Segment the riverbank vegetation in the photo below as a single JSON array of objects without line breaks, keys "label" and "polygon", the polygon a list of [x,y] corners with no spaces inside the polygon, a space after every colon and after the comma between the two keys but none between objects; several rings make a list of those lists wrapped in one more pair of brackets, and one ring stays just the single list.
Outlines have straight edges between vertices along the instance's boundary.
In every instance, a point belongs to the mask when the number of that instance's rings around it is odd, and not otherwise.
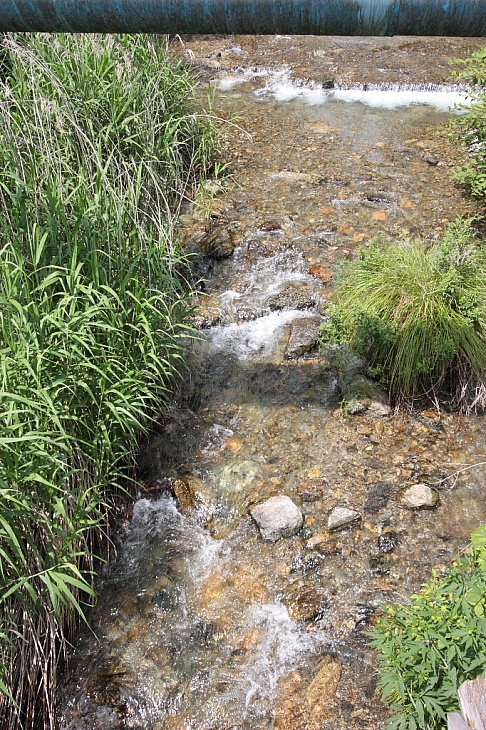
[{"label": "riverbank vegetation", "polygon": [[337,291],[327,312],[328,318],[322,329],[322,342],[346,346],[368,363],[368,372],[385,386],[396,403],[427,397],[464,411],[479,410],[486,406],[486,250],[474,239],[469,221],[459,220],[448,227],[441,239],[428,243],[410,240],[398,243],[376,240],[360,251],[357,260],[345,263],[337,280]]},{"label": "riverbank vegetation", "polygon": [[451,121],[449,125],[449,136],[454,143],[465,148],[467,155],[467,160],[452,171],[453,178],[469,192],[473,198],[482,201],[486,196],[486,51],[486,47],[475,52],[468,58],[455,61],[462,68],[454,73],[455,80],[467,84],[469,91],[469,98],[468,103],[460,106],[462,114]]},{"label": "riverbank vegetation", "polygon": [[385,607],[385,615],[377,620],[377,624],[369,637],[377,652],[380,672],[379,687],[393,714],[386,726],[392,730],[438,730],[447,726],[447,713],[460,710],[456,692],[463,682],[483,675],[486,664],[486,527],[481,527],[473,533],[470,553],[459,557],[440,574],[436,571],[417,596],[412,596],[409,604],[393,604]]},{"label": "riverbank vegetation", "polygon": [[181,201],[188,188],[209,170],[217,136],[210,117],[195,108],[193,77],[180,63],[170,58],[160,38],[23,34],[3,37],[0,88],[0,609],[0,729],[54,727],[56,669],[64,656],[70,630],[93,595],[91,573],[120,489],[129,483],[136,445],[151,415],[170,394],[171,386],[183,362],[182,338],[191,336],[189,296],[177,273],[184,260],[174,241],[174,226]]}]

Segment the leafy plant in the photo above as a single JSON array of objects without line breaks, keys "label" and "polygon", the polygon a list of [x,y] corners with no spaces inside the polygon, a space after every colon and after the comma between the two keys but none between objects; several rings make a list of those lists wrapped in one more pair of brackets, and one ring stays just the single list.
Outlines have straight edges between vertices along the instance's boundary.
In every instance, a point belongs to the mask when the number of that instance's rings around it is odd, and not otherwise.
[{"label": "leafy plant", "polygon": [[463,113],[449,123],[448,135],[453,142],[466,148],[467,160],[461,165],[453,169],[452,176],[458,183],[467,187],[473,197],[481,199],[486,195],[486,95],[485,89],[486,81],[486,47],[473,53],[471,57],[455,61],[464,68],[454,74],[455,79],[468,85],[469,93],[469,99],[467,104],[457,105]]},{"label": "leafy plant", "polygon": [[484,408],[486,400],[486,251],[472,238],[470,221],[459,220],[448,228],[442,239],[427,245],[418,241],[395,243],[376,240],[366,249],[362,249],[357,260],[346,264],[337,279],[337,291],[328,310],[328,320],[321,330],[321,344],[347,344],[358,356],[367,358],[370,373],[388,385],[391,396],[399,401],[428,394],[436,398],[440,390],[454,405],[466,410]]},{"label": "leafy plant", "polygon": [[482,675],[486,664],[486,527],[481,527],[472,534],[471,554],[460,557],[441,575],[434,572],[431,580],[423,586],[419,594],[412,596],[410,603],[389,605],[370,634],[371,645],[375,648],[378,656],[380,678],[379,683],[383,698],[394,712],[387,725],[392,730],[438,730],[446,724],[447,712],[458,710],[457,691],[462,682]]}]

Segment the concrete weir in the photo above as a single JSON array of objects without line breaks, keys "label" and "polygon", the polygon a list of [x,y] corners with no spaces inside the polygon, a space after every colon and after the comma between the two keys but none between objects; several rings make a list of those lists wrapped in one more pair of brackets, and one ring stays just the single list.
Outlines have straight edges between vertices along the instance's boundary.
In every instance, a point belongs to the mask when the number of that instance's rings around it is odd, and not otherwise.
[{"label": "concrete weir", "polygon": [[3,0],[0,4],[0,32],[24,31],[69,32],[219,34],[271,34],[360,36],[395,35],[450,36],[477,37],[486,35],[486,0],[81,0]]}]

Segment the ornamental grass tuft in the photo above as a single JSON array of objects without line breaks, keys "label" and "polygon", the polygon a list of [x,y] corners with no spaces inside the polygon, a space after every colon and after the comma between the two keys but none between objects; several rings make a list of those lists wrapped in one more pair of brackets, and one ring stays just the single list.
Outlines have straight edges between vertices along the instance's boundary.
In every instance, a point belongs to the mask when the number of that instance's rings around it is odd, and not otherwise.
[{"label": "ornamental grass tuft", "polygon": [[464,411],[481,410],[486,406],[486,250],[472,235],[470,221],[458,220],[448,228],[441,239],[430,243],[418,241],[390,242],[378,240],[359,252],[358,259],[345,265],[338,278],[336,293],[328,310],[328,320],[323,327],[320,340],[324,344],[345,344],[367,361],[369,373],[386,385],[392,398],[398,403],[427,396],[436,403]]}]

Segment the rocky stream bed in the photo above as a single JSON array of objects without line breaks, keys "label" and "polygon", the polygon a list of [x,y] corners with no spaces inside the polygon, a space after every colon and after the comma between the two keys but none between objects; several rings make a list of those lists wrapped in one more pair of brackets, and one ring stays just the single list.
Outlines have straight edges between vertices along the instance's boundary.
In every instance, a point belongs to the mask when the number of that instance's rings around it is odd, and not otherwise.
[{"label": "rocky stream bed", "polygon": [[[224,191],[216,181],[185,212],[181,234],[185,246],[196,254],[198,276],[205,281],[197,320],[203,337],[190,351],[191,375],[140,455],[141,496],[118,536],[118,556],[100,577],[100,600],[90,617],[94,633],[80,636],[59,696],[62,730],[137,728],[148,730],[217,730],[271,728],[278,730],[380,730],[388,713],[376,692],[374,657],[366,642],[366,630],[384,602],[406,600],[428,576],[432,567],[447,564],[468,542],[470,532],[486,521],[485,466],[462,469],[486,460],[482,416],[460,416],[427,408],[395,414],[382,399],[371,399],[353,414],[341,407],[342,389],[333,364],[313,347],[338,264],[376,235],[436,237],[458,215],[474,211],[447,173],[461,155],[438,130],[444,127],[459,89],[446,86],[454,58],[482,46],[480,39],[387,38],[195,37],[174,42],[215,90],[213,114],[232,119],[226,154],[232,162],[232,176]],[[287,499],[271,506],[290,511],[295,522],[281,535],[260,532],[257,506],[274,497]]]}]

